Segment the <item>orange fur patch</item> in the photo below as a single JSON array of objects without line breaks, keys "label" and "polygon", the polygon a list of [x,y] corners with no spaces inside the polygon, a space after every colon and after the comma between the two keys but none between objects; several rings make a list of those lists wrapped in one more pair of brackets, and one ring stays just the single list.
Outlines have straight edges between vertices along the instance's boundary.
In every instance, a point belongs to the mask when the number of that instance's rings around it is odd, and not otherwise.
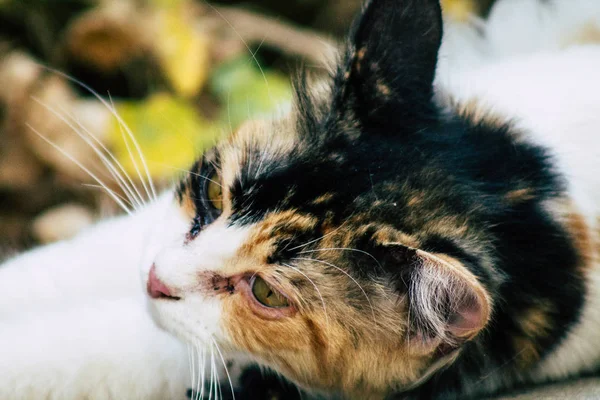
[{"label": "orange fur patch", "polygon": [[518,355],[518,363],[521,368],[528,368],[540,359],[540,347],[539,340],[547,337],[553,325],[552,320],[549,314],[551,310],[551,305],[547,303],[544,303],[531,307],[523,312],[517,319],[522,333],[513,338],[513,345]]},{"label": "orange fur patch", "polygon": [[505,199],[510,203],[520,203],[528,201],[534,199],[535,197],[533,190],[530,188],[522,188],[520,189],[512,190],[505,194]]},{"label": "orange fur patch", "polygon": [[471,121],[474,125],[483,124],[493,127],[497,127],[502,126],[506,123],[507,119],[500,115],[496,114],[488,107],[477,98],[475,98],[462,102],[458,102],[453,99],[447,99],[451,107],[462,117]]},{"label": "orange fur patch", "polygon": [[594,22],[590,22],[582,27],[580,30],[571,37],[564,41],[563,46],[564,48],[570,47],[574,45],[595,44],[600,43],[600,26]]},{"label": "orange fur patch", "polygon": [[561,198],[548,205],[548,210],[564,228],[571,237],[572,243],[577,251],[579,258],[579,269],[585,276],[589,270],[594,267],[596,247],[596,242],[595,235],[585,218],[580,212],[572,200],[568,198]]}]

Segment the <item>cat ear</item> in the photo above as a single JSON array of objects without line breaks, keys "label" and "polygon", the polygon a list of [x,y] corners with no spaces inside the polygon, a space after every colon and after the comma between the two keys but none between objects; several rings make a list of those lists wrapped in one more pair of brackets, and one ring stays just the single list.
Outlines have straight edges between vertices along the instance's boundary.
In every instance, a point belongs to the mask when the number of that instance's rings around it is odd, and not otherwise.
[{"label": "cat ear", "polygon": [[365,5],[361,14],[355,22],[350,35],[348,47],[345,58],[337,73],[335,85],[334,107],[343,113],[350,112],[353,117],[363,123],[372,123],[388,125],[393,122],[401,127],[428,117],[430,112],[437,58],[442,36],[442,21],[439,0],[369,0]]},{"label": "cat ear", "polygon": [[475,337],[488,323],[491,311],[491,304],[488,293],[475,276],[459,261],[446,255],[430,253],[398,244],[385,244],[388,259],[397,264],[398,271],[402,271],[398,281],[400,292],[408,293],[410,334],[426,349],[433,346],[445,353],[458,347],[465,342]]}]

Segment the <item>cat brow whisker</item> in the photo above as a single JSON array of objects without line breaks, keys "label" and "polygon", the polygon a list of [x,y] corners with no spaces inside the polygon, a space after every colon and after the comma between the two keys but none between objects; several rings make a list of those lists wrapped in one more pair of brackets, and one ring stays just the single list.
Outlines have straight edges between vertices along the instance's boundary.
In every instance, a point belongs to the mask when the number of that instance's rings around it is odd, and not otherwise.
[{"label": "cat brow whisker", "polygon": [[80,168],[99,184],[107,193],[127,214],[132,215],[131,211],[121,199],[117,196],[115,192],[108,187],[105,183],[92,172],[87,168],[80,162],[67,152],[59,146],[49,139],[43,135],[32,126],[28,123],[25,125],[34,132],[38,136],[66,157],[72,162]]},{"label": "cat brow whisker", "polygon": [[309,278],[306,274],[297,268],[285,263],[281,264],[287,267],[288,267],[302,275],[312,284],[319,296],[321,300],[323,309],[325,314],[326,321],[326,325],[330,326],[329,325],[329,320],[328,316],[324,299],[318,287],[314,282],[313,280]]},{"label": "cat brow whisker", "polygon": [[306,253],[313,253],[313,252],[334,250],[345,251],[357,252],[368,256],[372,259],[374,260],[381,270],[383,270],[383,268],[379,261],[371,254],[365,251],[359,249],[347,248],[320,248],[322,249],[306,250],[305,250],[298,252],[299,254]]},{"label": "cat brow whisker", "polygon": [[341,268],[331,263],[322,260],[310,258],[302,258],[298,257],[292,259],[297,260],[311,261],[321,263],[336,269],[344,274],[355,283],[357,287],[361,290],[371,309],[374,322],[377,323],[375,312],[374,308],[371,301],[363,287],[349,274]]},{"label": "cat brow whisker", "polygon": [[158,165],[159,165],[175,170],[191,174],[191,175],[196,176],[214,183],[220,187],[223,188],[223,187],[220,183],[205,176],[188,170],[176,167],[162,163],[154,163]]},{"label": "cat brow whisker", "polygon": [[261,66],[255,54],[250,47],[247,42],[233,25],[216,7],[204,0],[204,3],[214,10],[230,27],[242,42],[250,54],[252,58],[256,64],[261,74],[266,86],[267,90],[267,95],[269,96],[269,100],[273,103],[273,100],[267,78],[262,67]]},{"label": "cat brow whisker", "polygon": [[[137,207],[133,206],[133,202],[137,203],[140,206],[144,205],[138,201],[127,184],[111,162],[107,158],[103,152],[99,150],[97,146],[74,126],[71,121],[66,118],[50,106],[40,100],[36,97],[32,96],[32,99],[50,112],[66,124],[98,155],[103,163],[108,169],[112,176],[119,186],[128,196],[129,200],[134,200],[129,202],[134,209]],[[112,155],[99,140],[71,115],[67,113],[71,120],[77,124],[82,129],[91,137],[102,146],[103,149],[112,156]]]},{"label": "cat brow whisker", "polygon": [[222,362],[229,382],[230,387],[233,400],[235,400],[235,394],[232,381],[224,358],[216,340],[212,337],[210,338],[213,342]]}]

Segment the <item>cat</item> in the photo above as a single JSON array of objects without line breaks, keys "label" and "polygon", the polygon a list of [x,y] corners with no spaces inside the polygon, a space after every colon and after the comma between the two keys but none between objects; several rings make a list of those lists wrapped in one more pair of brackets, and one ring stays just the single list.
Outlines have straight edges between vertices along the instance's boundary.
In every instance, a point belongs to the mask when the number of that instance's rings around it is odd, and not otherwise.
[{"label": "cat", "polygon": [[439,0],[370,0],[364,5],[327,86],[302,77],[297,85],[294,111],[279,120],[249,122],[202,156],[174,190],[161,194],[132,215],[107,220],[71,240],[40,248],[8,261],[0,269],[0,398],[185,398],[187,389],[211,396],[236,386],[236,376],[230,376],[223,388],[216,386],[215,370],[231,353],[267,367],[316,395],[358,399],[448,399],[479,398],[524,384],[545,382],[596,371],[600,366],[600,276],[599,246],[600,192],[598,134],[600,123],[599,81],[600,47],[592,45],[501,60],[438,73],[443,26]]}]

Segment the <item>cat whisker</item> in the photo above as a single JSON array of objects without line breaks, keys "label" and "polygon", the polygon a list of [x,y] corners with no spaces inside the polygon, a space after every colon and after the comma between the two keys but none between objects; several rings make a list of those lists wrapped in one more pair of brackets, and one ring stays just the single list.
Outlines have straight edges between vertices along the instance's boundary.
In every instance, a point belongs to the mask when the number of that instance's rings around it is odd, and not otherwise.
[{"label": "cat whisker", "polygon": [[232,396],[233,399],[235,400],[235,394],[232,381],[225,360],[219,347],[218,344],[214,338],[211,338],[223,364],[229,383]]},{"label": "cat whisker", "polygon": [[[62,108],[60,109],[67,115],[92,139],[97,143],[100,147],[112,160],[121,172],[120,174],[113,165],[113,169],[118,178],[123,184],[123,189],[126,189],[130,196],[135,199],[138,204],[143,205],[145,202],[138,188],[122,165],[109,149],[91,132],[72,115]],[[128,182],[124,182],[123,174]],[[88,141],[85,142],[89,144],[94,148]],[[113,164],[109,162],[108,164]]]},{"label": "cat whisker", "polygon": [[222,397],[222,393],[220,391],[219,376],[217,367],[216,362],[216,355],[214,349],[214,345],[213,347],[211,347],[213,350],[212,367],[214,374],[214,378],[215,390],[214,392],[215,396],[215,400],[217,400]]},{"label": "cat whisker", "polygon": [[204,3],[214,10],[230,27],[242,42],[250,54],[252,58],[256,64],[261,74],[266,86],[267,90],[267,95],[269,96],[269,100],[273,103],[273,100],[267,78],[262,67],[261,66],[255,54],[250,47],[247,42],[233,25],[216,7],[204,0]]},{"label": "cat whisker", "polygon": [[305,250],[298,252],[299,254],[306,253],[312,253],[322,251],[336,251],[334,250],[341,251],[346,251],[357,252],[368,256],[375,261],[378,266],[382,271],[384,269],[383,268],[380,262],[371,254],[365,251],[359,249],[347,248],[320,248],[322,249],[306,250]]},{"label": "cat whisker", "polygon": [[[135,170],[149,199],[153,199],[156,200],[156,193],[150,173],[146,162],[140,147],[134,135],[128,126],[117,113],[112,100],[109,94],[110,106],[106,102],[106,105],[117,120],[119,125],[119,129],[124,143]],[[150,193],[146,184],[146,180],[140,171],[139,167],[130,147],[128,138],[131,140],[137,152],[139,158],[145,171],[146,177],[152,193]],[[98,97],[104,104],[105,100]],[[127,136],[124,134],[127,133]]]},{"label": "cat whisker", "polygon": [[208,396],[209,400],[213,398],[213,393],[215,393],[216,393],[216,387],[213,392],[213,386],[215,383],[215,379],[214,356],[212,343],[211,342],[210,349],[210,377],[209,392]]},{"label": "cat whisker", "polygon": [[112,177],[127,196],[128,196],[129,202],[133,209],[137,208],[132,204],[135,203],[141,207],[144,204],[138,200],[120,174],[102,151],[71,122],[72,120],[91,137],[114,159],[114,157],[98,139],[78,121],[71,115],[67,113],[71,121],[63,116],[53,108],[41,101],[36,97],[32,97],[33,100],[49,111],[66,124],[99,156],[102,162],[108,169]]},{"label": "cat whisker", "polygon": [[195,351],[195,349],[193,345],[189,343],[187,343],[188,361],[189,365],[189,369],[191,381],[191,385],[192,391],[195,386],[195,380],[194,361],[194,353],[192,350],[193,347]]},{"label": "cat whisker", "polygon": [[[114,194],[122,200],[129,206],[136,210],[135,206],[131,203],[132,202],[123,196],[115,192]],[[85,183],[81,186],[104,190],[105,189],[101,186],[97,184],[89,184]]]},{"label": "cat whisker", "polygon": [[184,169],[172,166],[162,163],[155,163],[158,165],[164,166],[164,167],[168,168],[182,172],[187,173],[191,175],[196,176],[209,181],[217,185],[222,188],[224,187],[218,182],[209,178],[209,177],[193,172],[189,170]]},{"label": "cat whisker", "polygon": [[375,315],[375,311],[371,301],[363,287],[358,283],[358,281],[345,271],[341,268],[331,263],[322,260],[310,258],[292,258],[295,260],[301,260],[317,262],[332,267],[346,275],[350,279],[354,282],[359,289],[360,289],[368,303],[371,309],[374,322],[377,323],[377,320]]},{"label": "cat whisker", "polygon": [[330,326],[329,325],[329,320],[328,316],[324,299],[318,287],[313,280],[309,278],[306,274],[297,268],[292,266],[292,265],[287,264],[283,263],[281,264],[297,272],[302,275],[312,284],[319,296],[321,300],[324,313],[325,313],[326,325]]},{"label": "cat whisker", "polygon": [[197,342],[195,346],[198,358],[198,366],[197,381],[195,386],[196,394],[196,400],[202,399],[204,387],[204,376],[205,362],[203,346],[202,348]]},{"label": "cat whisker", "polygon": [[101,186],[107,193],[127,214],[132,215],[131,211],[123,201],[117,196],[115,192],[108,187],[104,182],[75,158],[59,146],[36,130],[34,127],[27,123],[26,126],[34,132],[38,136],[66,157],[85,172]]},{"label": "cat whisker", "polygon": [[[93,89],[88,85],[77,79],[65,73],[45,65],[39,65],[43,68],[53,73],[62,77],[86,90],[91,94],[105,106],[117,120],[121,129],[124,128],[134,144],[144,167],[149,186],[150,186],[154,200],[156,200],[156,193],[153,182],[146,163],[138,143],[130,129],[121,117],[116,111],[116,109],[112,106],[101,96]],[[147,187],[144,179],[138,171],[142,184],[146,190],[147,193],[150,199],[151,197]],[[135,161],[132,157],[132,160],[135,166]]]},{"label": "cat whisker", "polygon": [[482,382],[486,380],[493,375],[498,371],[506,367],[513,362],[523,353],[529,349],[525,347],[508,360],[501,365],[494,369],[490,371],[485,375],[480,378],[476,383],[476,384],[480,384]]},{"label": "cat whisker", "polygon": [[345,225],[343,224],[342,224],[330,232],[327,233],[318,238],[309,241],[303,244],[295,246],[295,247],[289,249],[289,251],[297,250],[297,249],[305,247],[311,244],[321,240],[328,236],[329,236],[335,233],[339,230]]},{"label": "cat whisker", "polygon": [[202,398],[202,393],[204,382],[204,373],[205,363],[204,354],[202,351],[202,347],[197,343],[193,343],[193,347],[196,355],[198,359],[198,369],[197,373],[194,367],[194,376],[192,388],[192,396],[189,397],[193,400],[198,400]]}]

